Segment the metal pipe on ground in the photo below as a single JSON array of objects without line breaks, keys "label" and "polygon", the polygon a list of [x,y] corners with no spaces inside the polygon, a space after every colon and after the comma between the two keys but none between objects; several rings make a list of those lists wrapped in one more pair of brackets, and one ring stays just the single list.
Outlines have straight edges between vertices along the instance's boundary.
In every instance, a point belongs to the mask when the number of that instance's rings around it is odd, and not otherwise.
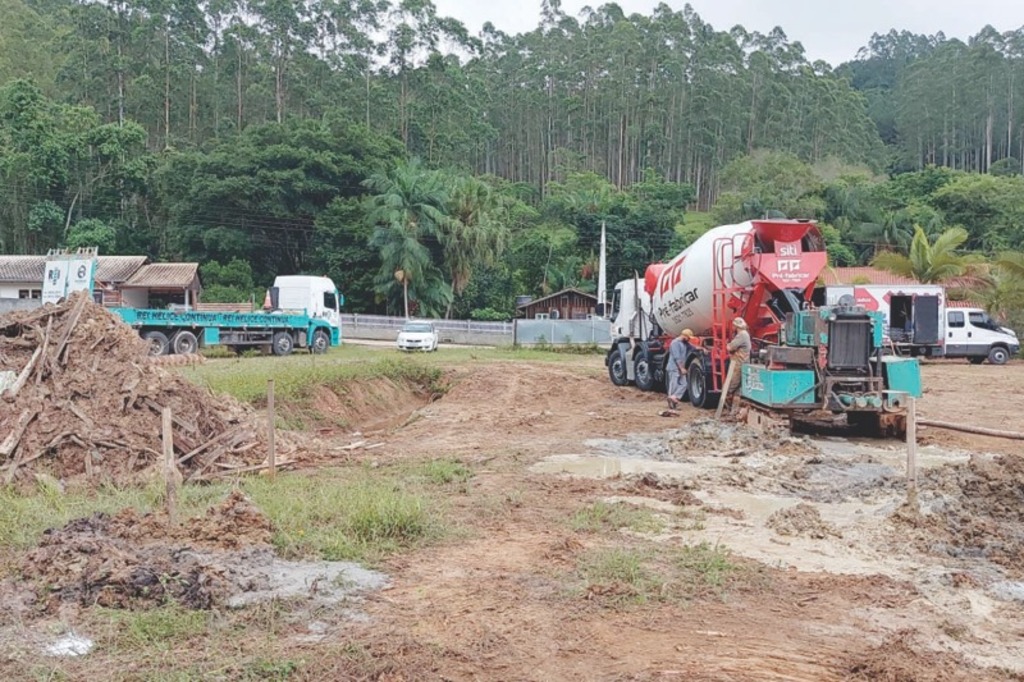
[{"label": "metal pipe on ground", "polygon": [[919,418],[916,423],[920,426],[926,426],[961,432],[1007,439],[1020,440],[1024,440],[1024,433],[1000,430],[956,424],[947,422]]}]

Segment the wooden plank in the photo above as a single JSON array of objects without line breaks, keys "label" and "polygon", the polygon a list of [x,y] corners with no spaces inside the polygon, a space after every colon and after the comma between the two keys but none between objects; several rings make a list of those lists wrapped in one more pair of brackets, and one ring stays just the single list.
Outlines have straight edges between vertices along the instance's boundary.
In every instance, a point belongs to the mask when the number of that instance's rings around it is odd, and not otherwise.
[{"label": "wooden plank", "polygon": [[35,351],[26,365],[23,369],[10,389],[4,394],[4,398],[9,401],[13,401],[16,397],[18,393],[24,386],[27,382],[29,377],[32,373],[43,352],[43,349],[40,345]]},{"label": "wooden plank", "polygon": [[164,408],[162,412],[162,438],[164,462],[164,471],[166,490],[166,503],[168,516],[171,524],[177,524],[177,500],[178,492],[177,487],[178,483],[177,478],[180,474],[176,468],[174,455],[172,414],[170,408]]}]

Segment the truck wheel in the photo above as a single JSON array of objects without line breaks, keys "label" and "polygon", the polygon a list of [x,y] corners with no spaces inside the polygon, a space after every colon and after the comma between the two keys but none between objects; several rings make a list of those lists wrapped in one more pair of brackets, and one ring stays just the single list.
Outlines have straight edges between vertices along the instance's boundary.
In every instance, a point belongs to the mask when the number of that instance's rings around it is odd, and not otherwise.
[{"label": "truck wheel", "polygon": [[627,373],[625,360],[620,350],[613,350],[608,357],[608,370],[610,379],[613,384],[617,386],[626,386],[628,383]]},{"label": "truck wheel", "polygon": [[179,331],[173,338],[172,346],[174,354],[183,355],[188,355],[196,353],[198,349],[198,341],[196,335],[189,331]]},{"label": "truck wheel", "polygon": [[712,394],[710,393],[706,375],[701,361],[694,361],[687,370],[689,398],[692,405],[698,408],[709,408],[715,405],[712,399]]},{"label": "truck wheel", "polygon": [[162,356],[168,354],[170,347],[168,338],[164,333],[157,331],[150,331],[143,334],[142,338],[149,344],[148,355],[153,356]]},{"label": "truck wheel", "polygon": [[650,361],[650,355],[643,353],[636,359],[635,366],[635,384],[641,391],[653,391],[656,385],[654,369]]},{"label": "truck wheel", "polygon": [[291,335],[287,332],[276,332],[272,339],[271,350],[274,355],[283,356],[289,355],[294,350],[294,341]]},{"label": "truck wheel", "polygon": [[992,348],[989,353],[988,359],[991,364],[998,365],[1004,365],[1009,361],[1010,357],[1009,351],[1006,348],[997,346]]},{"label": "truck wheel", "polygon": [[310,347],[311,353],[320,354],[326,353],[330,346],[330,338],[327,332],[320,330],[316,330],[313,335]]}]

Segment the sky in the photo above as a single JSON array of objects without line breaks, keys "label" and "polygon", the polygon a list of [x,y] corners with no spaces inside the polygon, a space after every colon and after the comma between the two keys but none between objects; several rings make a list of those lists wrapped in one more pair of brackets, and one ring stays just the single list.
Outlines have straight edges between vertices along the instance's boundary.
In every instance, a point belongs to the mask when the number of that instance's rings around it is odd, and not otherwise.
[{"label": "sky", "polygon": [[[823,59],[834,66],[854,58],[858,50],[866,45],[872,33],[886,33],[892,28],[931,35],[941,30],[948,37],[967,38],[978,33],[987,23],[1001,32],[1024,27],[1024,2],[1019,0],[803,0],[691,0],[690,4],[703,20],[718,30],[727,30],[739,23],[751,31],[767,32],[780,25],[790,40],[802,42],[809,60]],[[476,35],[486,21],[491,21],[498,29],[511,34],[532,30],[539,22],[541,0],[434,0],[438,13],[460,19]],[[619,0],[618,4],[627,14],[638,13],[649,15],[660,0]],[[604,0],[562,0],[564,13],[575,16],[583,6],[599,7]],[[662,0],[674,9],[681,10],[685,0]]]}]

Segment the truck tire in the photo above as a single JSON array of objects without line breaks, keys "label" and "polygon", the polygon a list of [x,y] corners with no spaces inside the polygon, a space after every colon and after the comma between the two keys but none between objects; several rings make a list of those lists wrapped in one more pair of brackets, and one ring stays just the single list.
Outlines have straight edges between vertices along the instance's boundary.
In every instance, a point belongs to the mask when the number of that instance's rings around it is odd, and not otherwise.
[{"label": "truck tire", "polygon": [[321,329],[314,331],[312,338],[312,342],[310,345],[310,352],[317,354],[321,354],[326,353],[330,346],[330,337],[326,331]]},{"label": "truck tire", "polygon": [[608,367],[609,377],[612,383],[617,386],[625,386],[629,384],[627,373],[626,363],[621,351],[617,349],[608,354]]},{"label": "truck tire", "polygon": [[170,349],[168,337],[162,332],[158,331],[149,331],[142,334],[142,338],[149,346],[148,355],[153,356],[160,356],[167,355]]},{"label": "truck tire", "polygon": [[648,353],[641,353],[637,358],[635,362],[635,384],[641,391],[651,391],[655,390],[656,386],[655,372]]},{"label": "truck tire", "polygon": [[198,350],[198,341],[196,336],[193,332],[183,330],[178,332],[174,337],[172,343],[173,353],[180,355],[188,355],[195,354]]},{"label": "truck tire", "polygon": [[272,338],[271,349],[273,354],[279,356],[287,356],[294,350],[294,341],[290,333],[281,331],[274,334]]},{"label": "truck tire", "polygon": [[988,359],[991,364],[998,365],[1004,365],[1010,360],[1010,354],[1007,348],[996,346],[992,347],[988,355]]},{"label": "truck tire", "polygon": [[714,394],[711,393],[708,378],[702,363],[699,360],[692,363],[687,370],[688,385],[688,389],[690,401],[693,406],[699,408],[711,408],[715,406]]}]

